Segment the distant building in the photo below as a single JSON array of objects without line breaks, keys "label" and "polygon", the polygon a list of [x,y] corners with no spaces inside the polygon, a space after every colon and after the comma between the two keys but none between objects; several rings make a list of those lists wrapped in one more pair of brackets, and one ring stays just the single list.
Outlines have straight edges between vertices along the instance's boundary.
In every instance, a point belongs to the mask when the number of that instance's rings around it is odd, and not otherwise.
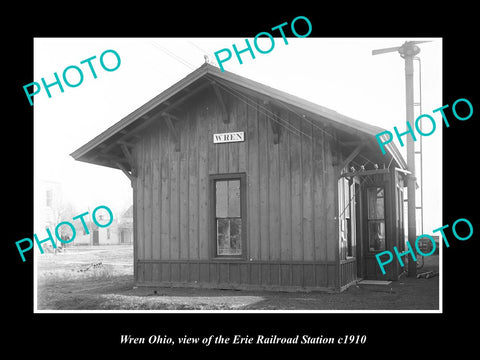
[{"label": "distant building", "polygon": [[118,236],[120,244],[131,244],[133,241],[133,205],[131,205],[123,214],[121,218],[119,219],[118,224]]},{"label": "distant building", "polygon": [[[97,226],[89,217],[85,217],[85,222],[88,229],[88,235],[86,231],[85,232],[82,225],[80,232],[77,228],[77,234],[75,239],[72,243],[73,246],[82,245],[98,246],[99,245],[108,245],[119,244],[118,225],[118,221],[115,217],[112,224],[107,227],[102,228]],[[98,216],[97,220],[102,223],[102,217]]]},{"label": "distant building", "polygon": [[[112,224],[105,228],[99,227],[93,222],[89,215],[84,218],[89,234],[84,231],[83,226],[77,228],[77,235],[75,239],[72,243],[74,245],[88,245],[93,246],[102,245],[125,244],[132,244],[133,240],[133,204],[122,214],[120,218],[114,217]],[[104,223],[106,219],[103,219],[103,214],[97,213],[97,219],[100,223]]]},{"label": "distant building", "polygon": [[63,199],[62,185],[58,182],[46,180],[39,180],[35,182],[34,200],[35,198],[34,209],[34,227],[35,231],[47,228],[55,227],[58,221],[61,206]]}]

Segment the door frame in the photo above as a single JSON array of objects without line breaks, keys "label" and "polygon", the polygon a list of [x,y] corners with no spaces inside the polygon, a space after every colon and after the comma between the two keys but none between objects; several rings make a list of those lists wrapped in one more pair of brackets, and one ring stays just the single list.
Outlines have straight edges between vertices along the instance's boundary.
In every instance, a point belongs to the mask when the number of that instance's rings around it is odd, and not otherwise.
[{"label": "door frame", "polygon": [[355,245],[355,253],[357,265],[357,279],[363,279],[365,275],[365,260],[363,254],[364,243],[363,228],[363,199],[362,195],[363,189],[363,185],[359,178],[360,177],[353,177],[353,182],[355,194],[355,204],[354,208],[355,214]]},{"label": "door frame", "polygon": [[[384,176],[384,172],[370,176],[368,175],[369,180],[361,182],[360,199],[360,235],[361,239],[360,243],[358,273],[360,278],[374,280],[385,280],[393,276],[393,269],[387,266],[385,275],[383,275],[378,265],[377,260],[375,255],[383,251],[391,250],[392,246],[391,231],[391,200],[396,199],[391,197],[391,184],[390,176]],[[368,209],[367,188],[380,187],[384,189],[384,213],[385,235],[385,250],[373,251],[369,251],[368,234]]]}]

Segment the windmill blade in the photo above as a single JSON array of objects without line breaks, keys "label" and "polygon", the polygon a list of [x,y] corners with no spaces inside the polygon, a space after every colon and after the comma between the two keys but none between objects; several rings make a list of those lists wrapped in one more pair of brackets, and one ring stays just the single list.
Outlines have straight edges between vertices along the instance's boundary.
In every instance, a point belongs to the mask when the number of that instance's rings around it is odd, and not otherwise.
[{"label": "windmill blade", "polygon": [[415,45],[418,44],[432,42],[431,40],[429,41],[410,41],[407,43]]},{"label": "windmill blade", "polygon": [[387,48],[374,50],[372,51],[372,55],[382,54],[385,53],[398,51],[401,47],[390,47],[392,48]]},{"label": "windmill blade", "polygon": [[409,41],[399,47],[393,47],[381,49],[374,50],[372,51],[372,55],[385,54],[383,53],[395,52],[399,50],[407,44],[410,45],[414,45],[424,43],[433,42],[431,41]]}]

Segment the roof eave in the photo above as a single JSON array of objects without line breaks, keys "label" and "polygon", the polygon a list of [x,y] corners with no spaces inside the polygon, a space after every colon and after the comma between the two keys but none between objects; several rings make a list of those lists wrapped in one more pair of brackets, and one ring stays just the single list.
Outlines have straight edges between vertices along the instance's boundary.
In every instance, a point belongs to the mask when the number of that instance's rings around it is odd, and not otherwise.
[{"label": "roof eave", "polygon": [[[358,132],[364,134],[368,137],[373,136],[385,130],[379,127],[362,122],[338,113],[332,110],[268,86],[227,71],[223,72],[211,65],[205,63],[202,66],[190,73],[182,79],[122,119],[70,154],[76,160],[88,162],[92,162],[85,156],[101,144],[106,142],[128,126],[132,124],[169,99],[207,74],[213,75],[217,79],[226,81],[275,99],[280,102],[290,105],[321,117],[347,128],[353,129]],[[396,147],[393,143],[386,144],[386,149],[400,167],[407,169],[405,161]],[[101,162],[93,162],[98,165],[105,166],[109,166]]]},{"label": "roof eave", "polygon": [[81,160],[81,157],[85,155],[99,145],[104,142],[123,129],[136,121],[180,91],[203,76],[208,72],[208,67],[204,66],[201,66],[173,85],[122,119],[70,154],[75,160]]}]

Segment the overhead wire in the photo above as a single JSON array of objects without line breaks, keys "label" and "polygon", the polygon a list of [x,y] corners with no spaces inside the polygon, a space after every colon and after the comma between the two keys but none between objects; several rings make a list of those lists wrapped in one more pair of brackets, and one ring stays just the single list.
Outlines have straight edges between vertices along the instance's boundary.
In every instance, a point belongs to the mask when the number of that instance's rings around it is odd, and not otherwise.
[{"label": "overhead wire", "polygon": [[[340,144],[345,145],[345,143],[339,140],[333,135],[310,120],[305,116],[300,115],[300,114],[286,104],[282,102],[282,103],[289,111],[298,116],[301,120],[306,122],[324,133],[328,135],[340,143]],[[274,113],[273,111],[268,108],[258,104],[258,106],[267,112],[285,121],[297,131],[305,136],[310,139],[313,138],[295,127],[294,126]],[[360,154],[357,155],[363,158],[368,162],[366,164],[370,163],[375,165],[375,162]],[[249,98],[248,95],[243,94],[237,91],[238,94],[240,94],[253,101],[253,99]],[[270,117],[270,118],[275,121],[276,120]]]},{"label": "overhead wire", "polygon": [[172,52],[160,45],[154,41],[150,41],[150,45],[151,44],[169,56],[178,61],[184,65],[188,67],[193,70],[196,68],[194,65],[189,62],[185,60],[181,57]]},{"label": "overhead wire", "polygon": [[[292,133],[296,135],[303,135],[310,139],[311,139],[311,136],[303,132],[291,124],[287,122],[290,128],[286,126],[280,121],[274,118],[267,113],[268,112],[272,113],[275,116],[277,116],[266,108],[259,104],[257,105],[265,111],[261,112],[263,111],[259,111],[268,118],[275,122],[286,129]],[[155,47],[174,59],[193,70],[195,69],[195,66],[167,49],[161,46],[155,42],[149,42]],[[239,92],[232,88],[229,88],[223,84],[219,84],[219,82],[217,82],[223,89],[231,94],[249,106],[253,106],[239,96],[242,95],[251,100],[248,96]],[[206,77],[212,80],[216,80],[207,73]],[[235,90],[236,94],[232,92]]]},{"label": "overhead wire", "polygon": [[[286,120],[282,118],[266,107],[256,103],[261,113],[287,130],[296,135],[302,135],[311,140],[312,137],[299,129]],[[304,121],[336,140],[342,145],[346,144],[340,140],[335,136],[316,124],[307,117],[302,115],[283,102],[282,103],[285,107],[303,121]],[[249,100],[255,102],[249,96],[234,89],[224,84],[217,81],[217,84],[226,91],[240,100],[249,106],[254,107],[248,101]],[[167,49],[152,41],[151,44],[169,56],[178,61],[192,70],[197,69],[194,65]],[[357,155],[367,161],[364,165],[369,163],[376,164],[372,160],[361,154]],[[188,42],[200,50],[204,50],[190,41]],[[212,80],[218,80],[207,74],[206,77]],[[353,163],[358,165],[360,164],[352,160]],[[241,95],[248,100],[242,99]],[[278,120],[274,118],[278,118]]]},{"label": "overhead wire", "polygon": [[[343,215],[347,208],[358,193],[362,184],[368,180],[369,182],[370,180],[367,176],[360,180],[359,185],[354,194],[349,200],[341,212],[339,216],[339,218]],[[229,91],[229,88],[222,86],[225,84],[220,84],[218,81],[217,84],[221,86],[224,90],[230,93],[248,105],[251,105],[246,101],[244,100],[239,96]],[[277,116],[276,114],[275,114],[269,109],[260,105],[261,104],[256,104],[260,107],[271,113],[272,115]],[[238,93],[244,96],[249,100],[253,102],[255,101],[246,95],[239,92]],[[294,127],[295,129],[308,138],[310,139],[312,138],[308,135],[302,132]],[[215,78],[211,77],[210,78],[207,73],[207,77],[213,80],[217,80]],[[276,121],[274,118],[270,117],[266,114],[265,115],[274,121]],[[356,164],[356,165],[360,165],[360,164],[352,160],[352,162]],[[325,131],[323,131],[327,134],[332,136],[332,135]],[[302,120],[304,118],[297,114]],[[285,128],[289,130],[291,129]],[[311,124],[314,125],[316,124]],[[324,129],[319,129],[322,130]]]},{"label": "overhead wire", "polygon": [[361,179],[356,190],[354,194],[349,200],[348,202],[345,206],[340,214],[339,213],[338,219],[340,219],[345,212],[346,210],[350,205],[350,204],[355,197],[358,193],[361,188],[361,186],[363,183],[363,182],[367,181],[368,177],[366,176],[362,179]]},{"label": "overhead wire", "polygon": [[[346,144],[330,133],[316,124],[312,121],[309,120],[307,116],[300,115],[300,114],[286,104],[283,105],[290,111],[295,114],[302,119],[303,119],[308,123],[319,130],[330,136],[335,140],[339,142],[340,144],[345,146]],[[357,155],[363,158],[369,163],[375,164],[375,163],[366,157],[361,154]]]},{"label": "overhead wire", "polygon": [[[290,132],[298,136],[302,135],[311,140],[313,138],[294,126],[289,122],[283,119],[268,108],[256,102],[247,95],[224,84],[208,74],[206,74],[206,77],[211,80],[215,80],[217,85],[221,87],[225,91],[229,93],[247,105],[254,108],[258,111]],[[330,136],[341,144],[345,144],[344,143],[324,129],[319,126],[305,116],[303,116],[282,102],[287,109],[298,117],[303,121],[305,121],[325,134]],[[193,70],[196,68],[192,64],[166,49],[153,42],[153,45],[171,57]],[[357,194],[364,182],[370,180],[367,176],[361,180],[358,187],[353,195],[344,207],[339,215],[339,219],[345,212]],[[365,159],[369,163],[375,164],[371,160],[360,154],[358,155]],[[362,166],[362,165],[352,159],[352,163]],[[291,127],[285,126],[280,120],[286,121],[284,122]],[[393,156],[388,166],[388,169],[393,160]],[[255,103],[257,107],[251,104]],[[279,120],[278,120],[273,117],[277,117]]]},{"label": "overhead wire", "polygon": [[[261,113],[287,130],[296,135],[302,135],[312,140],[311,136],[302,131],[272,112],[267,108],[257,103],[256,104],[260,110],[256,108],[251,104],[247,101],[249,100],[255,104],[254,100],[250,98],[246,95],[232,88],[230,88],[223,84],[217,81],[216,83],[223,89],[227,92],[238,98],[238,99],[246,104],[251,107],[254,108]],[[216,80],[215,78],[211,77],[207,74],[206,77],[212,80]],[[274,116],[278,118],[278,120],[267,113],[270,112]],[[241,98],[243,95],[247,100]],[[285,121],[285,123],[280,122]]]},{"label": "overhead wire", "polygon": [[189,43],[195,47],[202,52],[205,56],[207,53],[207,51],[206,51],[198,45],[189,40],[188,39],[188,43]]}]

